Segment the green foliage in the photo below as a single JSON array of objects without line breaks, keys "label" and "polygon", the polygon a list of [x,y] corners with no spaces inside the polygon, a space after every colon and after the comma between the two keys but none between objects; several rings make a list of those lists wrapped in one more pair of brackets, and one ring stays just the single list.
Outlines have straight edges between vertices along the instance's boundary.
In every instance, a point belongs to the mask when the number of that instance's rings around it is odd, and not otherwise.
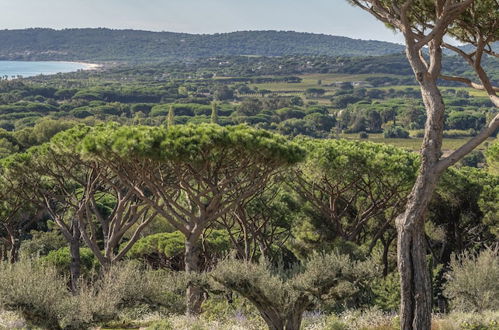
[{"label": "green foliage", "polygon": [[494,143],[489,146],[486,152],[486,154],[487,164],[490,171],[494,174],[499,175],[499,141],[495,141]]},{"label": "green foliage", "polygon": [[122,127],[110,126],[99,128],[84,140],[84,148],[86,152],[99,154],[113,152],[123,156],[150,157],[157,160],[198,161],[208,152],[213,160],[228,148],[247,157],[251,155],[253,157],[258,156],[269,161],[292,163],[299,161],[305,153],[296,145],[289,142],[283,137],[261,130],[256,130],[246,126],[239,126],[223,127],[211,124],[203,124],[198,126],[188,125],[177,125],[168,129],[157,127],[146,127],[142,126],[128,127]]},{"label": "green foliage", "polygon": [[60,276],[54,268],[43,267],[32,262],[27,261],[14,264],[0,263],[0,305],[3,309],[20,311],[27,322],[32,325],[50,329],[60,329],[63,323],[72,324],[79,324],[79,315],[74,314],[74,305],[66,288],[66,279]]},{"label": "green foliage", "polygon": [[[127,254],[130,258],[137,258],[152,262],[154,264],[172,264],[171,260],[176,257],[181,259],[185,248],[185,235],[178,231],[168,233],[159,233],[147,236],[138,240],[129,251]],[[220,230],[209,230],[207,235],[202,236],[202,242],[198,243],[204,247],[203,253],[207,259],[211,259],[217,256],[221,256],[230,252],[230,242],[227,232]]]},{"label": "green foliage", "polygon": [[46,256],[49,252],[63,248],[67,245],[67,243],[63,236],[56,230],[46,231],[34,231],[30,231],[31,239],[23,241],[21,245],[21,251],[22,255],[26,257],[33,258],[42,256]]},{"label": "green foliage", "polygon": [[398,311],[400,304],[400,278],[397,272],[392,272],[385,277],[377,278],[373,281],[370,287],[373,293],[374,297],[373,301],[374,305],[384,311],[393,312]]},{"label": "green foliage", "polygon": [[459,311],[478,312],[482,312],[486,310],[495,310],[499,304],[499,258],[497,249],[486,249],[476,256],[466,252],[452,259],[450,265],[451,270],[446,274],[447,280],[444,289],[444,294],[450,299],[452,308]]},{"label": "green foliage", "polygon": [[172,322],[168,320],[162,320],[160,321],[156,321],[149,325],[146,329],[147,330],[174,330],[174,328]]},{"label": "green foliage", "polygon": [[[1,31],[0,36],[0,41],[8,51],[0,52],[0,56],[5,58],[14,53],[23,54],[29,49],[30,53],[21,59],[64,60],[121,60],[154,59],[161,60],[168,59],[210,57],[220,55],[253,55],[272,56],[309,54],[332,55],[376,55],[397,53],[403,50],[401,46],[387,42],[354,40],[349,38],[316,34],[279,31],[252,31],[205,35],[165,32],[153,32],[126,30],[92,29],[68,29],[59,31],[47,29],[30,29],[15,31]],[[81,44],[86,44],[87,49],[82,49]],[[37,44],[30,43],[31,40],[37,40]],[[14,59],[20,60],[19,55]],[[54,44],[58,45],[55,49]]]},{"label": "green foliage", "polygon": [[218,124],[218,112],[217,103],[215,102],[212,103],[211,119],[211,123],[214,124]]},{"label": "green foliage", "polygon": [[[312,250],[327,251],[334,247],[342,250],[350,245],[345,242],[360,244],[365,242],[361,233],[376,232],[397,212],[413,184],[418,166],[418,155],[393,147],[375,143],[346,140],[314,140],[304,139],[299,142],[309,151],[306,160],[298,166],[295,178],[287,179],[301,200],[303,205],[299,222],[293,228],[295,239],[292,244],[293,250],[299,257],[305,256]],[[358,246],[350,250],[357,250]]]},{"label": "green foliage", "polygon": [[409,134],[410,135],[408,131],[399,126],[392,126],[387,129],[385,129],[384,133],[384,137],[387,138],[409,138]]},{"label": "green foliage", "polygon": [[106,272],[101,280],[96,282],[94,285],[98,290],[98,297],[115,305],[117,309],[140,307],[142,305],[146,305],[151,311],[158,310],[163,310],[167,313],[180,313],[184,312],[185,304],[183,297],[187,284],[187,280],[182,273],[176,273],[160,270],[155,271],[144,269],[137,263],[130,262],[118,264],[112,267],[110,271]]},{"label": "green foliage", "polygon": [[[71,257],[70,252],[68,247],[64,247],[59,249],[51,251],[45,256],[40,259],[42,263],[49,265],[55,268],[61,274],[68,274],[70,263],[71,265]],[[81,264],[83,274],[88,275],[98,267],[98,263],[92,252],[89,248],[80,248],[80,252]]]},{"label": "green foliage", "polygon": [[186,280],[183,276],[160,271],[144,270],[137,264],[130,263],[115,265],[99,279],[90,283],[81,282],[79,291],[77,295],[72,295],[67,289],[66,278],[60,276],[55,268],[24,261],[12,265],[5,263],[0,263],[0,307],[9,310],[20,311],[23,316],[29,324],[48,329],[75,329],[86,328],[90,325],[120,318],[121,313],[131,309],[137,308],[144,312],[144,308],[149,312],[159,312],[165,315],[172,313],[182,313],[185,309],[183,296],[185,292]]},{"label": "green foliage", "polygon": [[[301,269],[296,268],[286,271],[279,269],[273,269],[267,264],[256,264],[234,260],[227,260],[220,263],[210,274],[213,279],[228,289],[236,291],[251,302],[259,311],[261,315],[270,327],[284,326],[288,321],[290,325],[296,320],[301,320],[302,313],[307,309],[315,305],[320,301],[325,299],[342,300],[354,294],[364,282],[368,280],[373,274],[373,268],[371,262],[359,262],[351,261],[348,256],[335,253],[324,255],[316,255],[306,262]],[[299,326],[299,321],[293,326]]]}]

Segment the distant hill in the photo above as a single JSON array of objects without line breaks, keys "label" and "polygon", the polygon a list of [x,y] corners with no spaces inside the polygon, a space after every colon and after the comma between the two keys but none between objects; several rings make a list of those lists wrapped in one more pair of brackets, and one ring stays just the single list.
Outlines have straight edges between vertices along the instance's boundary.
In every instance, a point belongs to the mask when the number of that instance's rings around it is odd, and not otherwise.
[{"label": "distant hill", "polygon": [[57,30],[36,28],[21,30],[0,30],[0,59],[19,60],[113,60],[138,61],[195,58],[225,55],[245,55],[268,56],[297,55],[369,56],[384,55],[403,52],[403,46],[393,43],[377,41],[368,41],[321,34],[291,32],[287,31],[250,31],[205,35],[167,32],[153,32],[133,30],[89,29],[73,29]]}]

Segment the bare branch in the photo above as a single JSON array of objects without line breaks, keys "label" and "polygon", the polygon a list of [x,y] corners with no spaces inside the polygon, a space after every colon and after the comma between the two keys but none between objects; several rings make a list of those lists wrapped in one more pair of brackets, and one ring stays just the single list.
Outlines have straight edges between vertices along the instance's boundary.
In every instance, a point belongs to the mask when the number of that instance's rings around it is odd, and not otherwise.
[{"label": "bare branch", "polygon": [[465,156],[479,145],[495,132],[499,129],[499,113],[494,118],[485,129],[484,129],[476,136],[471,139],[462,146],[454,151],[452,154],[445,158],[443,158],[437,163],[436,168],[437,172],[441,172],[454,164]]}]

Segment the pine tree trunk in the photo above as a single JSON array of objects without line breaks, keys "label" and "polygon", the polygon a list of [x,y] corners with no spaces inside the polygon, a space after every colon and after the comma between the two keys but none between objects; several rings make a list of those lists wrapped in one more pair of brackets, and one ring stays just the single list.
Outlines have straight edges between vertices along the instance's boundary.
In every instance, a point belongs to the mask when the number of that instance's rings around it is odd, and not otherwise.
[{"label": "pine tree trunk", "polygon": [[7,226],[6,225],[6,229],[9,237],[10,244],[9,255],[9,262],[13,264],[18,261],[18,252],[20,244],[20,242],[17,231]]},{"label": "pine tree trunk", "polygon": [[18,261],[18,253],[20,245],[20,240],[14,237],[12,240],[10,251],[10,263],[14,264],[15,263]]},{"label": "pine tree trunk", "polygon": [[[193,236],[187,238],[185,242],[185,252],[184,256],[185,266],[185,271],[188,273],[195,273],[199,272],[199,254],[200,252],[198,246],[196,245],[197,237],[193,237]],[[186,294],[187,304],[187,315],[198,315],[201,310],[202,296],[202,292],[200,288],[195,285],[190,283],[188,286]]]},{"label": "pine tree trunk", "polygon": [[70,270],[71,292],[76,293],[78,288],[78,281],[80,276],[81,270],[80,246],[79,239],[73,239],[70,243],[70,258],[71,256]]},{"label": "pine tree trunk", "polygon": [[72,293],[76,295],[78,288],[78,283],[81,273],[81,268],[80,245],[80,232],[77,221],[76,219],[73,219],[72,228],[72,237],[69,242],[71,262],[70,265],[70,288]]},{"label": "pine tree trunk", "polygon": [[425,129],[425,134],[421,151],[421,164],[417,178],[407,202],[405,212],[397,218],[398,248],[398,266],[401,278],[401,307],[400,314],[402,330],[425,330],[431,328],[431,287],[429,271],[426,262],[426,255],[424,229],[425,219],[429,203],[435,190],[437,182],[442,173],[438,172],[437,165],[441,155],[441,150],[445,108],[442,97],[436,85],[436,79],[429,77],[428,73],[420,72],[415,68],[416,76],[421,86],[421,91],[427,114],[427,119]]},{"label": "pine tree trunk", "polygon": [[0,245],[0,262],[6,262],[8,259],[7,247],[4,243],[4,245]]}]

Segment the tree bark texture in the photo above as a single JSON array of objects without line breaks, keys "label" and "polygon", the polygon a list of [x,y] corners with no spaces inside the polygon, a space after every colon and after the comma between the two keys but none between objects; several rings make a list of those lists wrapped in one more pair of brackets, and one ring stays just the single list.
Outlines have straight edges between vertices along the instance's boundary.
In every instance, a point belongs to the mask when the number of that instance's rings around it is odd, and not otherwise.
[{"label": "tree bark texture", "polygon": [[[199,258],[200,252],[199,248],[196,243],[197,241],[197,236],[192,235],[187,237],[185,243],[185,252],[184,256],[185,266],[185,271],[188,273],[199,273]],[[201,312],[202,296],[202,290],[197,286],[195,284],[189,283],[186,294],[187,311],[187,315],[197,315]]]},{"label": "tree bark texture", "polygon": [[73,231],[72,239],[69,241],[71,262],[70,265],[70,289],[73,294],[77,293],[78,287],[78,283],[81,272],[80,244],[80,231],[76,219],[72,221],[75,222],[72,229]]},{"label": "tree bark texture", "polygon": [[[407,52],[409,60],[420,85],[424,104],[426,109],[427,117],[425,128],[425,134],[421,151],[421,163],[418,176],[407,201],[405,212],[398,217],[396,222],[398,238],[397,247],[398,259],[398,267],[401,279],[401,306],[400,310],[401,326],[402,330],[425,330],[431,328],[431,311],[432,301],[430,276],[426,261],[426,250],[424,228],[425,218],[429,203],[436,188],[436,184],[442,173],[437,166],[441,153],[445,108],[442,97],[436,84],[436,78],[428,70],[418,55],[411,51],[408,46]],[[439,65],[441,54],[440,44],[430,43],[430,56],[434,65]],[[438,67],[435,71],[439,72]]]}]

